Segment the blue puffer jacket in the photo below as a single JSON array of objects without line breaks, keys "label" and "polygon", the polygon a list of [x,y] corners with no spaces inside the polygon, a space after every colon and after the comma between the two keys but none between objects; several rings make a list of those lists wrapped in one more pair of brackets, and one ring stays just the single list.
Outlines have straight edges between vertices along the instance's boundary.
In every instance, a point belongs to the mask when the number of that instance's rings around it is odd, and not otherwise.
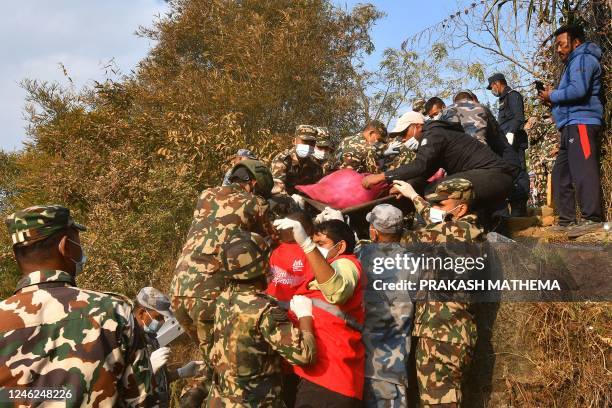
[{"label": "blue puffer jacket", "polygon": [[603,107],[599,97],[601,86],[601,69],[600,62],[602,51],[596,43],[586,42],[579,46],[570,54],[558,88],[549,94],[553,105],[552,112],[558,130],[567,125],[587,124],[602,125]]}]

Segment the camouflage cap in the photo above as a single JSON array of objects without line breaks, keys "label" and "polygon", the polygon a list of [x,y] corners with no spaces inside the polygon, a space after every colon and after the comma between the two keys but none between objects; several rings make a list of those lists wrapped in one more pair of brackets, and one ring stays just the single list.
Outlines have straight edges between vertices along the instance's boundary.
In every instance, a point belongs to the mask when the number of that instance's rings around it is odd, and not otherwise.
[{"label": "camouflage cap", "polygon": [[403,227],[403,214],[401,210],[389,204],[380,204],[371,209],[373,210],[366,215],[366,220],[377,230],[383,233],[396,233],[401,231]]},{"label": "camouflage cap", "polygon": [[72,227],[82,231],[87,231],[84,226],[75,222],[70,215],[70,209],[59,205],[48,205],[46,206],[33,206],[20,211],[15,212],[7,217],[5,222],[9,233],[12,239],[13,245],[19,244],[23,246],[27,246],[44,239],[67,227]]},{"label": "camouflage cap", "polygon": [[240,231],[229,238],[227,242],[222,245],[222,250],[221,257],[224,266],[226,278],[233,280],[251,280],[266,275],[268,270],[268,257],[269,247],[264,238],[260,235],[254,232]]},{"label": "camouflage cap", "polygon": [[467,201],[473,198],[473,185],[469,180],[461,178],[457,178],[444,181],[438,184],[434,193],[430,194],[425,197],[429,202],[439,202],[448,199],[458,199]]},{"label": "camouflage cap", "polygon": [[309,125],[298,125],[296,128],[295,136],[300,138],[305,141],[316,141],[316,140],[318,133],[317,128],[313,126]]},{"label": "camouflage cap", "polygon": [[317,132],[316,145],[316,146],[323,147],[329,147],[331,146],[331,142],[329,132],[327,128],[323,127],[316,127]]},{"label": "camouflage cap", "polygon": [[173,315],[171,309],[171,303],[169,298],[163,293],[157,289],[152,287],[143,287],[139,292],[137,296],[137,303],[146,308],[154,310],[161,314],[167,318],[171,318]]}]

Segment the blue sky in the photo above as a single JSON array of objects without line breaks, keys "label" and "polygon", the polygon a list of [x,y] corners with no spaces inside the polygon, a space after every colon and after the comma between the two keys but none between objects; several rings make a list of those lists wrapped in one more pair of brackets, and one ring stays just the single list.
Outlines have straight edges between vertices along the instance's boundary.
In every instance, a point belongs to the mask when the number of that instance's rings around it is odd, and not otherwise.
[{"label": "blue sky", "polygon": [[[6,2],[0,17],[0,35],[3,40],[0,44],[0,120],[2,126],[0,133],[0,149],[9,151],[19,149],[25,138],[23,111],[25,104],[25,92],[19,87],[19,82],[26,78],[67,83],[58,63],[63,63],[77,88],[105,78],[104,66],[111,58],[122,72],[128,73],[147,52],[153,44],[149,41],[135,36],[134,32],[139,25],[150,26],[156,15],[164,12],[168,6],[161,0],[57,0],[52,2],[42,1]],[[425,28],[440,21],[464,4],[470,4],[470,0],[380,0],[371,2],[387,15],[379,21],[371,33],[377,50],[367,61],[369,69],[376,67],[382,51],[389,47],[398,48],[403,40]],[[360,1],[334,0],[335,5],[350,9]]]}]

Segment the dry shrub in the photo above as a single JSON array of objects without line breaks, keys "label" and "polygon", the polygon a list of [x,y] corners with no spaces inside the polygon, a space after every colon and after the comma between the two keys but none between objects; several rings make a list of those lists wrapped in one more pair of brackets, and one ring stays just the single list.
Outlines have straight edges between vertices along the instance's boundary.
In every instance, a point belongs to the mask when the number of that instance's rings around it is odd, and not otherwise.
[{"label": "dry shrub", "polygon": [[612,310],[609,303],[505,303],[500,305],[493,333],[493,342],[495,346],[495,362],[493,392],[488,407],[609,407],[612,403],[612,374],[609,369],[612,355]]}]

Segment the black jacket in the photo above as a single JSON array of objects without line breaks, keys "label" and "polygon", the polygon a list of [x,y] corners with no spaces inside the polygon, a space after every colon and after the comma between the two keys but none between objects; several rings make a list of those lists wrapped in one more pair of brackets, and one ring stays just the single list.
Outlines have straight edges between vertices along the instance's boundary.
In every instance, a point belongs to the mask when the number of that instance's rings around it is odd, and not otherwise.
[{"label": "black jacket", "polygon": [[525,149],[527,148],[527,135],[523,128],[525,122],[523,96],[517,91],[512,89],[507,85],[499,98],[499,107],[498,120],[500,129],[504,138],[507,133],[514,133],[513,147]]},{"label": "black jacket", "polygon": [[520,168],[509,163],[498,156],[486,145],[474,138],[464,133],[463,129],[460,124],[443,121],[429,121],[424,126],[421,144],[413,161],[394,170],[385,172],[386,181],[401,180],[407,180],[415,178],[427,178],[434,174],[439,168],[444,168],[449,175],[476,169],[496,169],[501,172],[511,175],[514,179],[518,174]]}]

